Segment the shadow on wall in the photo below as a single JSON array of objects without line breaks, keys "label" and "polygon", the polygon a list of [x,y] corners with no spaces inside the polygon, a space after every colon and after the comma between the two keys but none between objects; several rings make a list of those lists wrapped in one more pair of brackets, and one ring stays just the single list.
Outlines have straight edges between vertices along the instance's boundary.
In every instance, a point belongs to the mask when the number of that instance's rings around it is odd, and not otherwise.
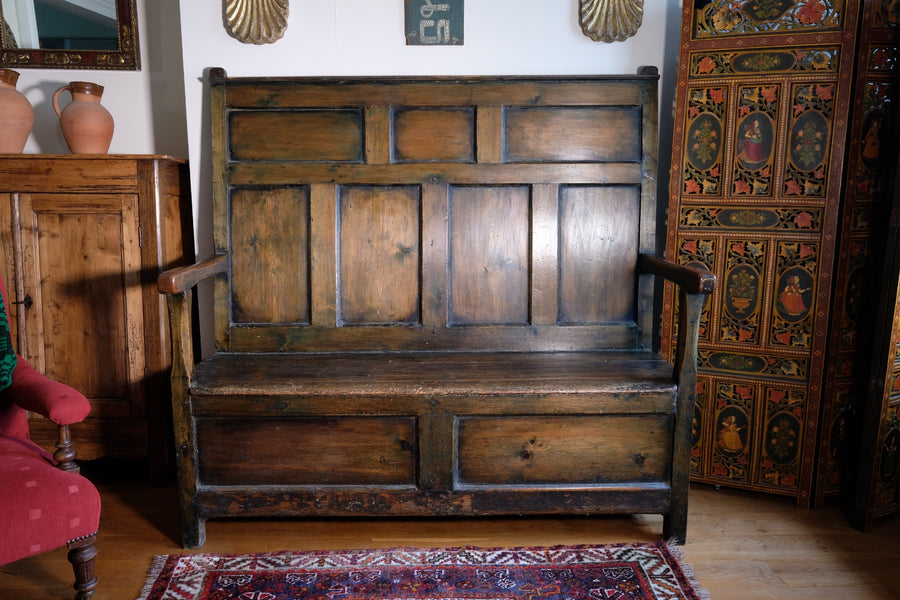
[{"label": "shadow on wall", "polygon": [[[65,84],[58,81],[45,81],[22,90],[32,101],[35,117],[32,133],[33,138],[42,153],[49,154],[68,154],[69,150],[59,125],[59,119],[52,106],[52,97],[59,87]],[[67,93],[60,100],[60,107],[64,108],[71,98]],[[35,102],[31,99],[40,97],[41,102]],[[34,90],[40,90],[36,94]]]}]

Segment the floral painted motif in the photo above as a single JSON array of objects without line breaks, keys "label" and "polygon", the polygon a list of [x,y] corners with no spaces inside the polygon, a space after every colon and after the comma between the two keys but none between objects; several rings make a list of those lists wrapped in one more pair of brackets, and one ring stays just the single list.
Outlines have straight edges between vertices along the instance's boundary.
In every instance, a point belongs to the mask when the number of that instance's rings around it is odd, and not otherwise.
[{"label": "floral painted motif", "polygon": [[683,184],[683,193],[689,195],[716,195],[720,194],[722,153],[723,147],[723,122],[726,105],[726,88],[702,88],[691,90],[689,97],[689,105],[688,110],[689,120],[685,137],[685,158],[682,178]]},{"label": "floral painted motif", "polygon": [[723,308],[719,337],[721,341],[748,344],[759,344],[759,326],[760,316],[759,312],[768,243],[761,241],[732,240],[727,243],[728,252],[726,260],[722,300]]},{"label": "floral painted motif", "polygon": [[713,265],[715,250],[715,240],[711,239],[692,239],[682,239],[679,248],[679,260],[680,264],[697,264],[702,265],[709,269],[713,269]]},{"label": "floral painted motif", "polygon": [[810,171],[822,164],[828,139],[828,126],[821,114],[814,112],[809,112],[798,120],[792,133],[791,157],[795,164],[803,170]]},{"label": "floral painted motif", "polygon": [[800,426],[796,418],[788,413],[780,413],[770,422],[767,432],[766,446],[768,454],[782,461],[793,461],[796,457],[799,450]]},{"label": "floral painted motif", "polygon": [[826,30],[839,29],[842,25],[843,0],[694,0],[696,8],[693,38],[698,39],[715,36],[741,34],[760,34],[801,29],[811,29]]},{"label": "floral painted motif", "polygon": [[793,0],[748,0],[743,6],[743,11],[753,20],[759,22],[767,22],[781,19],[785,14],[794,4]]},{"label": "floral painted motif", "polygon": [[703,115],[696,120],[691,132],[689,143],[689,160],[701,168],[708,169],[720,155],[722,137],[721,128],[716,120],[708,115]]},{"label": "floral painted motif", "polygon": [[[679,253],[678,260],[680,264],[704,267],[711,271],[714,269],[715,251],[715,240],[690,238],[681,240],[679,244]],[[709,303],[705,303],[700,315],[699,336],[701,341],[709,340],[709,322],[710,316]],[[677,313],[677,304],[675,312]]]},{"label": "floral painted motif", "polygon": [[690,463],[690,467],[692,475],[703,475],[703,448],[707,445],[704,439],[704,417],[708,400],[708,392],[710,385],[708,378],[702,376],[698,376],[692,423],[692,443]]},{"label": "floral painted motif", "polygon": [[791,123],[788,142],[788,159],[785,171],[783,194],[789,196],[824,197],[826,193],[828,158],[830,154],[830,133],[835,101],[834,97],[835,85],[831,83],[797,84],[793,90]]},{"label": "floral painted motif", "polygon": [[771,377],[793,381],[805,381],[809,371],[809,362],[807,358],[792,357],[762,356],[732,352],[703,350],[698,352],[698,366],[703,370],[744,375]]},{"label": "floral painted motif", "polygon": [[803,440],[803,425],[805,417],[806,390],[771,388],[767,388],[765,392],[766,404],[766,419],[762,459],[760,463],[760,479],[762,483],[781,488],[796,489],[799,485],[800,451]]},{"label": "floral painted motif", "polygon": [[[868,69],[874,71],[880,71],[895,72],[900,66],[900,49],[889,46],[876,46],[871,48],[869,55],[869,62]],[[900,6],[900,2],[897,2],[898,6]]]},{"label": "floral painted motif", "polygon": [[830,48],[804,48],[740,52],[735,51],[725,52],[704,52],[691,54],[691,76],[696,77],[744,74],[804,73],[809,72],[834,72],[838,68],[838,47]]},{"label": "floral painted motif", "polygon": [[681,228],[712,228],[799,231],[821,231],[823,210],[817,207],[803,208],[782,208],[766,207],[744,208],[723,208],[712,206],[681,206],[680,223]]}]

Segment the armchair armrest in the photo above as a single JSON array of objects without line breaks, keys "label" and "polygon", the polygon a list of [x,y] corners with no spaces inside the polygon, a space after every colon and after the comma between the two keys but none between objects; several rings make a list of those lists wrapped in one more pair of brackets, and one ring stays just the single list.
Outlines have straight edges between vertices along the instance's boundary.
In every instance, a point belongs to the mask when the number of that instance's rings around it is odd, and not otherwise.
[{"label": "armchair armrest", "polygon": [[703,294],[710,294],[715,290],[716,277],[708,270],[686,265],[680,265],[671,261],[642,253],[639,257],[639,265],[642,270],[662,277],[679,285],[686,293]]},{"label": "armchair armrest", "polygon": [[200,282],[208,278],[226,271],[228,267],[229,255],[222,254],[214,256],[204,261],[186,266],[173,268],[160,274],[157,281],[158,289],[162,294],[176,294],[183,293],[194,287]]},{"label": "armchair armrest", "polygon": [[12,378],[12,382],[6,393],[15,404],[29,411],[40,414],[58,425],[68,425],[83,421],[90,412],[91,406],[85,396],[73,388],[65,384],[48,378],[19,356]]}]

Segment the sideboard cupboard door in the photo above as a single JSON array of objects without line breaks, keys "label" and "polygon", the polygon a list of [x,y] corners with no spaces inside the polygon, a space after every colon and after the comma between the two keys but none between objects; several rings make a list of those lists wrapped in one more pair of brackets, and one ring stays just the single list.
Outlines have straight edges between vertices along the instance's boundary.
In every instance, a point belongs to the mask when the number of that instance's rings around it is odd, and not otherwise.
[{"label": "sideboard cupboard door", "polygon": [[[92,403],[92,416],[98,420],[115,419],[116,430],[128,433],[119,444],[122,454],[139,456],[147,451],[144,391],[140,385],[144,372],[143,309],[140,291],[140,262],[137,199],[134,195],[19,194],[23,292],[34,301],[24,314],[24,337],[19,340],[19,353],[51,378],[66,382],[86,395]],[[88,439],[89,446],[102,446],[106,434],[102,429]],[[103,449],[86,447],[85,451],[101,453]]]},{"label": "sideboard cupboard door", "polygon": [[[152,156],[0,155],[0,249],[12,320],[11,327],[19,353],[48,376],[65,382],[87,395],[93,407],[90,417],[75,430],[80,459],[107,457],[125,459],[150,458],[151,476],[159,481],[169,477],[172,470],[171,444],[168,439],[170,358],[166,313],[154,283],[160,271],[194,260],[187,167],[184,160]],[[44,419],[33,415],[30,426],[34,439],[46,448],[54,446],[56,430]]]}]

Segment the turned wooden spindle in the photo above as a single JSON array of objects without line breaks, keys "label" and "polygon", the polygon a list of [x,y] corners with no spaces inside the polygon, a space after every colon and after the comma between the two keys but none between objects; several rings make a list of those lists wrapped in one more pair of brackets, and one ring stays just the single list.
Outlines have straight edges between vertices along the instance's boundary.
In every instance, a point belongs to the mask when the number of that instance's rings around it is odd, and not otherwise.
[{"label": "turned wooden spindle", "polygon": [[67,425],[60,425],[58,440],[56,444],[57,449],[53,456],[57,463],[57,467],[64,471],[79,473],[81,468],[74,462],[77,455],[71,438],[70,427]]}]

